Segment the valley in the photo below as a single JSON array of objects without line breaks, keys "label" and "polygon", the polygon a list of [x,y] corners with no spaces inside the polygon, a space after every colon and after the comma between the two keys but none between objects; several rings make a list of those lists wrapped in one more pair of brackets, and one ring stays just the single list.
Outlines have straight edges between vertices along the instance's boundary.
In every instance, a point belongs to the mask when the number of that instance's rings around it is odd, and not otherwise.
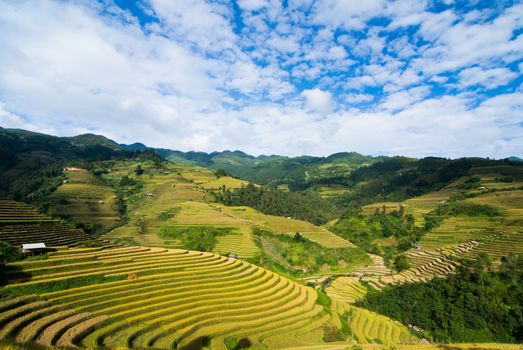
[{"label": "valley", "polygon": [[[392,309],[394,302],[385,298],[405,288],[426,288],[469,271],[494,278],[512,268],[507,265],[523,253],[523,169],[520,165],[473,159],[447,177],[444,169],[463,163],[429,160],[438,169],[416,171],[409,167],[409,181],[403,180],[406,165],[385,159],[350,170],[342,186],[324,176],[321,187],[311,186],[303,191],[276,188],[240,178],[222,170],[213,170],[200,165],[172,163],[153,152],[128,152],[111,146],[112,155],[103,160],[64,160],[55,175],[44,174],[42,184],[56,184],[45,191],[42,186],[19,201],[6,194],[0,202],[0,241],[5,242],[0,305],[0,343],[14,349],[25,345],[48,347],[193,349],[312,349],[437,348],[458,327],[451,322],[449,329],[427,331],[424,318],[409,322]],[[38,241],[46,244],[46,254],[20,258],[8,248]],[[492,344],[497,335],[491,334],[476,349],[515,349],[518,345]],[[453,348],[466,348],[472,339],[464,336]],[[373,181],[384,185],[382,194],[368,186]],[[381,310],[375,300],[391,304],[391,309]],[[426,159],[416,163],[409,159],[405,164],[425,167]],[[421,191],[409,183],[423,180]],[[394,171],[379,162],[394,162]],[[480,261],[484,270],[475,270]],[[355,193],[362,197],[353,202]]]}]

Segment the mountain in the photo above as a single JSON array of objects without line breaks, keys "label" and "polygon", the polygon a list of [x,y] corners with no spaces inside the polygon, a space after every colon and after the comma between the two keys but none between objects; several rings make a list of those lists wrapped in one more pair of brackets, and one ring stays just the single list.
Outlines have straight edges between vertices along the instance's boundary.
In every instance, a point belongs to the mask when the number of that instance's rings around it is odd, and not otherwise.
[{"label": "mountain", "polygon": [[185,152],[162,149],[154,149],[155,152],[163,156],[173,163],[202,166],[214,169],[222,169],[232,175],[257,183],[274,187],[284,185],[292,189],[301,189],[309,187],[319,179],[343,176],[347,176],[354,170],[360,167],[369,165],[387,158],[366,156],[353,152],[336,153],[327,157],[319,157],[307,156],[291,157],[276,155],[268,155],[252,156],[238,150],[206,153],[193,151]]},{"label": "mountain", "polygon": [[66,163],[78,164],[100,160],[104,160],[116,157],[128,156],[132,153],[126,151],[113,141],[103,136],[91,134],[86,134],[73,137],[58,137],[24,130],[0,128],[0,176],[2,180],[0,184],[0,196],[7,196],[19,199],[24,199],[35,191],[50,191],[60,180],[61,170]]},{"label": "mountain", "polygon": [[506,158],[510,161],[514,163],[523,163],[523,159],[516,156],[509,156],[511,157]]},{"label": "mountain", "polygon": [[115,141],[111,140],[104,136],[88,133],[72,137],[64,138],[72,144],[80,148],[85,148],[97,146],[98,147],[103,147],[117,151],[121,151],[122,147],[117,143]]},{"label": "mountain", "polygon": [[148,149],[148,147],[142,143],[137,142],[135,143],[127,145],[125,144],[120,144],[119,146],[124,149],[126,150],[133,151],[143,151],[147,149]]}]

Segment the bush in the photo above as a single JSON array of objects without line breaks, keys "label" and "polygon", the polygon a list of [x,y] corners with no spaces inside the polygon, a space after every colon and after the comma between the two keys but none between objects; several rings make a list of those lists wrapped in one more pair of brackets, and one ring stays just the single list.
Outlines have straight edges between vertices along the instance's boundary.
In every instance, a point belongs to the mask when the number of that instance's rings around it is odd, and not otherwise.
[{"label": "bush", "polygon": [[410,268],[410,264],[408,261],[407,257],[404,255],[397,255],[394,259],[393,267],[399,272],[406,270]]},{"label": "bush", "polygon": [[459,215],[468,216],[500,216],[501,214],[499,210],[489,205],[472,203],[454,202],[440,205],[434,210],[431,213],[435,215],[442,216],[461,216]]},{"label": "bush", "polygon": [[184,227],[176,226],[163,226],[160,230],[160,237],[164,239],[176,239],[180,240],[183,248],[190,250],[205,251],[212,252],[214,249],[217,242],[216,236],[230,234],[233,228],[224,228],[193,226]]},{"label": "bush", "polygon": [[16,261],[21,259],[21,255],[18,249],[5,242],[1,241],[0,242],[0,265],[4,265],[8,263]]}]

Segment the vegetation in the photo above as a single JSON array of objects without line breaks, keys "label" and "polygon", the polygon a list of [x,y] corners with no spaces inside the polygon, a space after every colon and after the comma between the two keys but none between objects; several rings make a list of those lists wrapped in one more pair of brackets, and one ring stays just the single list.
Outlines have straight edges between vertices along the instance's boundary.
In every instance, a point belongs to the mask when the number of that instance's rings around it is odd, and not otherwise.
[{"label": "vegetation", "polygon": [[294,193],[290,193],[272,189],[268,189],[261,187],[257,187],[252,184],[231,191],[225,187],[214,193],[217,200],[228,206],[250,206],[266,214],[297,218],[298,219],[305,220],[318,225],[323,224],[335,218],[337,211],[333,205],[324,199],[315,194],[306,192]]},{"label": "vegetation", "polygon": [[396,256],[395,255],[393,265],[396,271],[400,272],[406,270],[410,268],[410,264],[406,256],[401,254]]},{"label": "vegetation", "polygon": [[6,242],[0,241],[0,267],[5,264],[19,260],[21,256],[19,250]]},{"label": "vegetation", "polygon": [[230,228],[220,228],[205,226],[190,226],[186,227],[174,226],[163,226],[160,230],[160,238],[171,240],[175,239],[180,241],[183,248],[193,250],[212,252],[216,246],[217,240],[217,236],[229,234],[233,230]]},{"label": "vegetation", "polygon": [[[352,242],[369,252],[374,254],[390,256],[395,253],[405,251],[413,247],[415,243],[423,236],[423,230],[416,226],[414,217],[410,214],[406,214],[404,208],[402,207],[398,210],[389,211],[376,209],[374,213],[370,215],[366,215],[360,210],[347,211],[331,228],[331,231]],[[381,246],[375,243],[375,240],[393,239],[389,245],[382,244]]]},{"label": "vegetation", "polygon": [[349,271],[355,266],[362,265],[371,261],[364,252],[357,248],[333,248],[327,249],[323,248],[318,244],[307,239],[299,233],[292,235],[276,235],[268,231],[256,228],[253,229],[256,244],[260,247],[261,255],[252,261],[271,270],[290,275],[296,276],[321,272],[328,273]]},{"label": "vegetation", "polygon": [[445,279],[437,278],[427,283],[414,283],[388,287],[381,292],[369,291],[362,305],[370,309],[398,320],[405,324],[411,324],[423,329],[425,336],[441,342],[522,342],[523,307],[521,303],[523,296],[523,254],[511,255],[503,260],[499,272],[492,271],[488,255],[483,255],[477,260],[459,268],[457,273]]},{"label": "vegetation", "polygon": [[[226,344],[243,347],[247,338],[254,347],[263,347],[275,337],[288,337],[286,344],[291,345],[298,340],[292,335],[301,331],[306,343],[322,343],[322,323],[326,314],[321,306],[317,305],[315,291],[264,269],[235,259],[230,259],[207,253],[133,247],[115,248],[90,248],[52,253],[44,266],[41,261],[19,265],[27,273],[41,271],[28,282],[11,284],[0,289],[2,293],[21,297],[0,302],[2,314],[2,329],[0,337],[6,335],[21,342],[33,340],[42,345],[64,347],[80,346],[90,348],[99,347],[172,348],[175,343],[180,348],[190,348],[194,344]],[[26,296],[26,293],[45,297]]]}]

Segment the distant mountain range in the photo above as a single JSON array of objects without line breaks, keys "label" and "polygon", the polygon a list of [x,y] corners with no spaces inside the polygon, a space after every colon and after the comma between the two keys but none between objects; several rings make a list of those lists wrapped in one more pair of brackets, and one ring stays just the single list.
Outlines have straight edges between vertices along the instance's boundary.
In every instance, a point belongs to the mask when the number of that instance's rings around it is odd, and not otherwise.
[{"label": "distant mountain range", "polygon": [[[223,169],[229,174],[261,184],[276,187],[281,185],[294,189],[303,189],[318,184],[346,183],[345,179],[357,169],[364,166],[368,166],[388,160],[401,159],[402,167],[406,169],[417,160],[403,157],[367,156],[352,152],[343,152],[324,157],[303,156],[291,157],[276,155],[253,156],[238,150],[206,153],[193,151],[185,152],[161,148],[151,148],[142,143],[120,144],[101,135],[85,134],[72,137],[58,137],[24,130],[0,128],[0,175],[15,176],[21,172],[55,161],[74,160],[101,160],[120,155],[124,156],[136,151],[152,151],[175,163],[201,166],[213,169]],[[522,163],[523,159],[514,156],[504,160],[514,163]]]}]

